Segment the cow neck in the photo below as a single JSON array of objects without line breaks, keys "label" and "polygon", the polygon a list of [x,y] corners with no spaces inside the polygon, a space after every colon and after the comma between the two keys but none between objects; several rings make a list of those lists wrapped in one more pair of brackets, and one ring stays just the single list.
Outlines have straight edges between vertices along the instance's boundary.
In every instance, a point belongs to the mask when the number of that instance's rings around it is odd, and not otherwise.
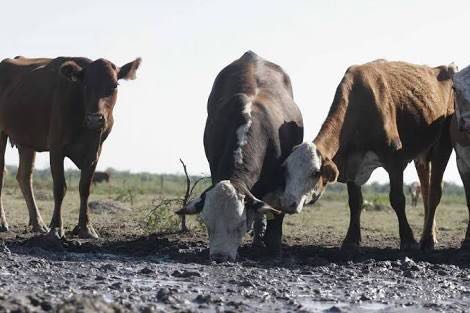
[{"label": "cow neck", "polygon": [[336,154],[339,149],[341,130],[342,121],[344,118],[344,113],[342,109],[337,111],[333,114],[329,114],[329,115],[323,124],[320,131],[316,137],[313,142],[316,146],[317,150],[321,153],[322,157],[332,160]]},{"label": "cow neck", "polygon": [[348,98],[352,87],[352,83],[348,76],[345,76],[337,88],[335,96],[327,117],[313,142],[324,158],[332,160],[338,151],[339,149],[343,125],[348,107]]}]

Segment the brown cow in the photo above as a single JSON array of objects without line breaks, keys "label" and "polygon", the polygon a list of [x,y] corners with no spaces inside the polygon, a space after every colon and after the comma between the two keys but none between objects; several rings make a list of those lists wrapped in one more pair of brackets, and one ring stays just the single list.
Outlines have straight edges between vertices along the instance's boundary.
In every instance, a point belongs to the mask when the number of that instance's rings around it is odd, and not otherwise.
[{"label": "brown cow", "polygon": [[319,198],[328,183],[336,181],[347,183],[351,218],[348,231],[342,247],[357,248],[361,242],[360,217],[363,200],[361,187],[368,179],[375,168],[382,167],[388,172],[390,180],[390,202],[397,215],[402,249],[415,248],[417,244],[405,214],[405,197],[403,191],[403,172],[406,166],[411,160],[415,160],[422,188],[425,208],[425,224],[420,246],[425,249],[432,249],[435,241],[434,224],[435,210],[440,200],[442,191],[442,177],[452,149],[448,134],[450,117],[453,112],[453,104],[452,77],[455,71],[455,66],[442,66],[434,68],[399,62],[388,62],[383,60],[352,67],[348,69],[338,87],[328,115],[313,143],[294,150],[287,160],[287,178],[283,209],[290,206],[292,210],[299,211],[298,207],[312,194],[314,201]]},{"label": "brown cow", "polygon": [[106,172],[96,171],[95,171],[92,182],[93,182],[93,184],[99,183],[101,182],[105,182],[109,183],[110,179],[110,174]]},{"label": "brown cow", "polygon": [[409,193],[411,197],[411,205],[414,207],[416,207],[420,196],[421,194],[421,187],[419,183],[420,182],[413,182],[409,187]]},{"label": "brown cow", "polygon": [[[113,123],[112,111],[117,99],[118,79],[135,79],[135,73],[141,62],[140,58],[119,68],[106,59],[93,60],[76,57],[60,57],[53,59],[30,59],[20,57],[13,59],[5,59],[0,64],[0,168],[4,168],[4,154],[8,138],[19,149],[20,161],[17,178],[28,207],[33,232],[47,232],[47,228],[43,222],[37,207],[32,189],[32,172],[36,152],[49,151],[51,171],[53,179],[54,211],[50,226],[52,235],[63,237],[62,213],[62,201],[66,191],[63,162],[65,157],[70,158],[81,171],[79,187],[80,197],[80,213],[78,225],[73,232],[82,238],[96,238],[97,234],[90,223],[88,213],[88,200],[91,182],[104,141],[110,133]],[[4,213],[4,207],[0,205],[2,230],[8,229]],[[0,182],[4,181],[1,174]]]},{"label": "brown cow", "polygon": [[[254,231],[255,237],[262,236],[262,222],[259,218],[259,214],[268,213],[273,217],[268,219],[264,239],[269,253],[280,255],[282,232],[283,215],[277,210],[279,195],[284,183],[282,164],[294,147],[303,141],[303,121],[301,113],[294,101],[291,82],[287,73],[279,66],[262,58],[252,51],[248,51],[221,71],[215,80],[207,105],[208,116],[204,133],[204,147],[211,171],[212,185],[197,198],[192,200],[179,213],[190,214],[199,213],[208,230],[210,254],[211,258],[218,261],[236,259],[237,251],[246,232],[255,219]],[[275,210],[269,205],[276,205]]]}]

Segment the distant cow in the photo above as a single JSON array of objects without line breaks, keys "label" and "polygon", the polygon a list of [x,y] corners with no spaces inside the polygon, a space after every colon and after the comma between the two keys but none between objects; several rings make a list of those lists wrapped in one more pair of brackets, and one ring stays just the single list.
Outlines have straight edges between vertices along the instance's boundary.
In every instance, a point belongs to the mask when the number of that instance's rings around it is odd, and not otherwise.
[{"label": "distant cow", "polygon": [[[201,217],[208,229],[210,253],[212,259],[221,260],[236,258],[238,248],[243,237],[257,213],[270,213],[264,241],[272,253],[279,254],[281,241],[283,214],[279,214],[277,203],[278,196],[284,185],[283,163],[294,147],[302,142],[303,134],[303,123],[301,113],[294,102],[290,78],[279,66],[263,59],[252,52],[247,52],[240,58],[223,69],[216,78],[208,102],[208,115],[204,135],[204,145],[211,172],[212,186],[181,210],[180,214],[201,213]],[[276,205],[275,210],[269,204]]]},{"label": "distant cow", "polygon": [[301,205],[306,194],[313,193],[313,201],[319,198],[328,183],[338,181],[347,183],[351,218],[348,231],[342,247],[356,248],[361,242],[360,217],[363,200],[361,187],[369,178],[374,169],[381,166],[387,171],[390,179],[390,202],[397,215],[402,249],[415,248],[417,244],[405,213],[405,197],[403,193],[403,172],[409,162],[414,159],[419,176],[423,195],[425,211],[425,223],[421,244],[422,249],[432,249],[435,243],[434,220],[435,210],[440,200],[442,192],[442,177],[452,149],[449,137],[449,122],[454,110],[453,103],[452,76],[456,70],[454,66],[441,66],[433,68],[400,62],[388,62],[383,60],[349,67],[338,87],[328,115],[313,143],[305,144],[294,150],[287,160],[288,167],[285,200],[290,202],[293,209]]},{"label": "distant cow", "polygon": [[[455,115],[451,123],[451,138],[456,155],[458,170],[464,186],[468,208],[470,214],[470,65],[454,75],[455,103]],[[462,247],[469,249],[470,247],[470,219],[469,222],[464,240],[462,243]]]},{"label": "distant cow", "polygon": [[411,203],[413,207],[416,207],[420,196],[421,194],[421,187],[419,183],[420,182],[413,182],[409,187],[409,193],[411,197]]},{"label": "distant cow", "polygon": [[[83,238],[96,238],[97,234],[90,223],[88,213],[88,201],[92,179],[102,148],[102,144],[109,134],[113,125],[113,108],[117,99],[118,79],[134,79],[136,71],[142,61],[138,59],[119,68],[106,59],[93,60],[77,57],[60,57],[53,59],[30,59],[19,57],[14,59],[5,59],[0,64],[0,168],[4,168],[4,154],[8,138],[18,148],[20,160],[17,178],[29,210],[30,222],[33,232],[46,232],[47,228],[43,222],[36,204],[32,189],[32,173],[36,151],[49,151],[52,176],[53,180],[54,210],[50,226],[52,234],[62,238],[64,233],[61,213],[62,201],[66,191],[63,162],[65,157],[70,158],[81,171],[79,187],[80,197],[80,211],[79,222],[73,233]],[[1,224],[4,231],[8,228],[4,213],[3,207],[0,207],[1,215]],[[4,181],[1,174],[0,181]]]},{"label": "distant cow", "polygon": [[110,174],[106,172],[96,171],[95,171],[92,182],[95,184],[97,183],[104,182],[109,183],[110,179]]}]

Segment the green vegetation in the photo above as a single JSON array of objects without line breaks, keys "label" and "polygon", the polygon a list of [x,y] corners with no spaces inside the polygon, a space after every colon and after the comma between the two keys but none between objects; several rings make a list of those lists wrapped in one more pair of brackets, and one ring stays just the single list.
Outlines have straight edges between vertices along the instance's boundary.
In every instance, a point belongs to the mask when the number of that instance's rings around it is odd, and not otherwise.
[{"label": "green vegetation", "polygon": [[[108,201],[118,203],[124,210],[120,212],[97,212],[92,210],[92,220],[101,236],[118,230],[126,234],[147,234],[151,232],[174,232],[180,229],[180,218],[173,212],[181,207],[186,188],[186,181],[183,175],[140,173],[133,173],[108,169],[111,176],[110,183],[98,183],[93,188],[90,201]],[[288,238],[302,237],[338,244],[346,231],[349,219],[349,211],[347,207],[347,194],[346,185],[337,183],[328,187],[322,199],[312,207],[307,207],[300,215],[287,216],[285,231]],[[465,231],[467,220],[467,212],[463,188],[455,184],[444,183],[444,193],[437,217],[440,231],[454,230],[461,238]],[[28,217],[26,207],[15,178],[17,168],[9,166],[5,182],[4,201],[7,217],[15,232],[22,232],[27,225]],[[397,238],[397,223],[395,215],[391,209],[371,210],[366,209],[363,215],[363,228],[366,239],[374,233],[380,233],[388,238]],[[46,223],[50,220],[53,205],[52,188],[52,181],[49,170],[36,170],[34,174],[34,188],[39,207]],[[79,197],[78,193],[79,171],[69,169],[66,173],[68,191],[64,203],[64,222],[67,230],[73,229],[78,220]],[[389,207],[388,196],[388,184],[371,183],[363,187],[364,199],[383,208]],[[408,207],[407,211],[412,225],[418,236],[423,220],[422,199],[416,209]],[[197,216],[189,216],[186,222],[191,230],[204,230]],[[210,184],[208,179],[197,185],[193,193],[193,197],[198,195]],[[408,186],[404,186],[408,204],[409,203]],[[191,177],[193,182],[201,177]]]}]

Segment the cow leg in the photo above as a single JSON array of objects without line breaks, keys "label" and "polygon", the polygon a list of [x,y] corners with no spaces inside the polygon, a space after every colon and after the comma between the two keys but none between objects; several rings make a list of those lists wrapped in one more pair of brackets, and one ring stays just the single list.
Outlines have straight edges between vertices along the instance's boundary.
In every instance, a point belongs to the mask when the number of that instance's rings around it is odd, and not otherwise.
[{"label": "cow leg", "polygon": [[[465,165],[464,161],[459,160],[459,157],[457,157],[457,163],[459,171],[460,176],[463,183],[465,192],[467,205],[469,212],[469,217],[470,215],[470,169]],[[462,248],[466,249],[470,249],[470,219],[469,219],[466,233],[464,241],[462,243]]]},{"label": "cow leg", "polygon": [[350,221],[347,233],[345,238],[342,244],[342,249],[350,249],[354,250],[359,248],[361,240],[360,219],[361,214],[363,205],[363,197],[361,189],[361,186],[353,182],[347,182],[348,194],[348,199],[350,211]]},{"label": "cow leg", "polygon": [[5,167],[4,156],[6,148],[7,142],[7,136],[4,132],[0,132],[0,232],[7,232],[9,229],[3,205],[2,198],[2,192],[4,177],[4,171]]},{"label": "cow leg", "polygon": [[29,213],[29,223],[32,227],[32,231],[35,232],[44,233],[48,232],[48,228],[43,221],[39,210],[35,200],[32,183],[32,179],[35,157],[36,152],[29,148],[22,147],[18,147],[19,155],[19,165],[17,175],[16,177],[25,200]]},{"label": "cow leg", "polygon": [[62,238],[64,234],[62,218],[62,205],[63,199],[66,193],[67,188],[64,173],[64,155],[60,152],[51,151],[50,156],[50,163],[53,182],[54,205],[54,209],[53,214],[50,225],[50,233],[58,238]]},{"label": "cow leg", "polygon": [[[436,242],[435,212],[437,207],[440,202],[442,194],[442,182],[445,169],[452,151],[452,146],[448,135],[443,134],[438,146],[433,150],[431,160],[431,174],[428,198],[428,213],[426,217],[422,236],[420,244],[421,249],[426,250],[433,250]],[[446,127],[447,130],[450,127]]]},{"label": "cow leg", "polygon": [[271,219],[267,219],[267,224],[266,231],[264,237],[264,242],[266,245],[269,254],[275,256],[281,256],[282,231],[282,227],[284,216],[284,214],[280,214],[275,216]]},{"label": "cow leg", "polygon": [[[429,204],[428,200],[429,196],[430,180],[430,163],[427,159],[427,155],[422,157],[418,158],[414,161],[416,170],[420,181],[421,190],[422,194],[424,210],[424,217],[423,230],[424,230],[427,217],[429,213]],[[432,231],[435,232],[435,229]],[[425,234],[423,233],[422,237]]]},{"label": "cow leg", "polygon": [[403,250],[416,249],[418,245],[415,239],[411,228],[408,222],[406,215],[405,209],[406,203],[406,199],[403,190],[403,168],[395,168],[389,171],[390,183],[390,195],[389,193],[390,202],[397,215],[399,225],[400,245],[400,249]]},{"label": "cow leg", "polygon": [[265,233],[267,220],[265,214],[255,213],[253,225],[253,246],[256,247],[262,247],[264,246],[263,237]]},{"label": "cow leg", "polygon": [[99,237],[90,222],[89,215],[88,201],[91,189],[92,181],[96,165],[96,163],[90,167],[85,169],[82,169],[81,174],[79,186],[80,200],[80,207],[79,220],[78,224],[73,231],[74,235],[78,235],[79,238],[90,239],[95,239]]}]

